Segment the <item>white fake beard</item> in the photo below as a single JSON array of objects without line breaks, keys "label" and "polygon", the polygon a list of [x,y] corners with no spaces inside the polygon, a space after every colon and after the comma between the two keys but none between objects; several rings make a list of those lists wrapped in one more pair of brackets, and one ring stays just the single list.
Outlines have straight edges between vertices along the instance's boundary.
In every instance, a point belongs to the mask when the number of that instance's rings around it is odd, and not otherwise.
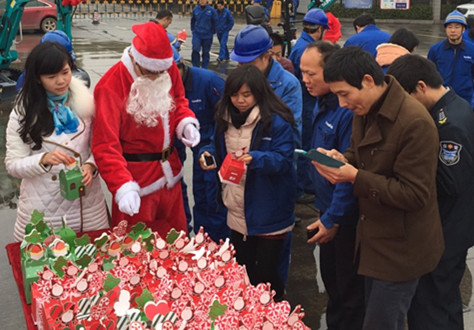
[{"label": "white fake beard", "polygon": [[150,127],[156,127],[159,121],[158,116],[165,117],[169,112],[174,110],[174,102],[169,92],[170,92],[172,84],[169,74],[165,71],[154,80],[144,77],[138,77],[132,84],[126,109],[127,113],[133,116],[136,123]]}]

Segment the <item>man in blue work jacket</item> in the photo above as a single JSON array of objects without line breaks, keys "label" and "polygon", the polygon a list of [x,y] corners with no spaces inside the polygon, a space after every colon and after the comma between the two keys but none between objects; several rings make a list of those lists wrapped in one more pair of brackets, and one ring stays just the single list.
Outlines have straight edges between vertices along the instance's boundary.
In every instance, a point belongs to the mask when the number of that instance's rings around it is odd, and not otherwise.
[{"label": "man in blue work jacket", "polygon": [[[209,54],[212,44],[213,36],[216,32],[217,18],[217,13],[215,9],[209,5],[207,0],[199,0],[198,5],[193,10],[191,20],[192,42],[192,65],[196,67],[208,68],[210,58]],[[202,63],[200,52],[202,47]]]},{"label": "man in blue work jacket", "polygon": [[[303,106],[302,113],[302,148],[308,150],[310,146],[312,131],[313,111],[316,101],[314,97],[309,94],[303,83],[300,68],[300,60],[303,53],[308,44],[323,38],[325,32],[328,28],[328,18],[322,9],[310,9],[303,18],[303,30],[291,52],[289,58],[293,63],[295,75],[300,81],[302,89]],[[312,166],[308,159],[302,158],[297,159],[297,174],[298,178],[297,195],[297,202],[302,203],[310,203],[314,201],[314,192],[311,175],[310,175]]]},{"label": "man in blue work jacket", "polygon": [[434,62],[438,71],[444,80],[443,85],[451,87],[455,92],[473,106],[472,97],[473,99],[474,59],[474,44],[464,41],[462,35],[467,27],[466,19],[460,11],[455,10],[447,15],[444,23],[447,39],[434,44],[430,47],[427,58]]},{"label": "man in blue work jacket", "polygon": [[224,60],[229,60],[229,53],[227,45],[229,34],[234,24],[234,20],[232,14],[229,9],[225,8],[224,5],[225,4],[224,0],[219,0],[217,3],[217,27],[216,29],[217,33],[217,37],[219,41],[220,46],[219,55],[217,59],[218,63]]},{"label": "man in blue work jacket", "polygon": [[[235,39],[234,48],[229,57],[240,64],[250,64],[256,66],[266,76],[269,83],[276,95],[292,110],[294,117],[296,126],[294,130],[295,147],[301,146],[301,134],[302,124],[301,120],[302,108],[302,97],[301,86],[296,77],[287,71],[276,61],[270,55],[269,51],[273,45],[273,42],[265,28],[253,25],[246,25],[237,35]],[[280,266],[280,274],[285,284],[287,279],[290,259],[291,245],[291,231],[285,240]]]},{"label": "man in blue work jacket", "polygon": [[[194,230],[196,234],[202,226],[212,239],[217,242],[230,236],[230,231],[226,223],[226,209],[217,202],[217,175],[216,170],[212,170],[204,171],[199,164],[199,157],[198,153],[201,147],[210,144],[210,139],[214,131],[215,121],[214,117],[215,111],[215,106],[220,99],[223,92],[225,83],[223,79],[213,71],[189,66],[182,62],[179,55],[175,55],[174,58],[179,70],[185,90],[185,96],[189,102],[189,107],[195,114],[200,124],[201,142],[197,146],[192,148],[193,156],[193,190],[194,204],[193,208]],[[186,156],[183,144],[176,145],[182,162],[184,163]],[[185,185],[183,189],[183,194],[187,194]]]},{"label": "man in blue work jacket", "polygon": [[371,15],[367,14],[362,14],[354,19],[353,24],[356,34],[348,38],[345,42],[344,47],[349,46],[358,46],[363,49],[372,54],[375,59],[376,53],[376,47],[380,44],[387,43],[391,36],[389,33],[380,30],[376,25],[375,20]]},{"label": "man in blue work jacket", "polygon": [[392,75],[399,81],[403,88],[425,106],[433,118],[438,130],[440,146],[437,174],[437,196],[445,243],[445,250],[435,270],[421,277],[408,313],[408,324],[410,330],[428,329],[433,330],[464,330],[462,301],[459,286],[465,270],[467,250],[474,245],[474,223],[472,217],[474,213],[474,151],[474,114],[469,104],[451,89],[443,86],[443,81],[432,62],[418,55],[406,55],[396,59],[387,72]]},{"label": "man in blue work jacket", "polygon": [[[364,314],[364,278],[357,274],[357,262],[354,263],[356,230],[358,218],[358,210],[357,201],[353,193],[353,185],[348,182],[332,184],[319,174],[312,165],[312,171],[314,186],[316,192],[315,207],[320,210],[320,218],[306,228],[310,230],[317,229],[317,233],[308,239],[308,243],[319,243],[320,247],[319,259],[320,271],[328,297],[326,312],[326,321],[329,329],[350,330],[362,329]],[[328,85],[324,80],[323,72],[325,62],[340,46],[328,41],[317,41],[307,46],[301,58],[300,67],[305,85],[309,93],[318,99],[314,109],[315,115],[311,148],[321,147],[328,150],[335,149],[345,151],[350,144],[353,112],[348,109],[339,106],[337,95],[331,92]]]}]

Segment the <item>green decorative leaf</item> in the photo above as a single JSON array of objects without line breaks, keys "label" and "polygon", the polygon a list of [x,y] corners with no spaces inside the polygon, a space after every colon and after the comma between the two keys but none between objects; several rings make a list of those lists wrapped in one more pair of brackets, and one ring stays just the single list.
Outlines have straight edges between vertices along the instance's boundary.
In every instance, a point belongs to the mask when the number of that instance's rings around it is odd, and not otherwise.
[{"label": "green decorative leaf", "polygon": [[147,237],[142,240],[146,243],[145,245],[145,249],[150,252],[152,252],[154,248],[153,242],[155,239],[155,235],[153,234]]},{"label": "green decorative leaf", "polygon": [[31,233],[34,228],[34,225],[32,223],[28,223],[25,227],[25,235],[27,235]]},{"label": "green decorative leaf", "polygon": [[32,214],[30,219],[33,224],[37,224],[39,221],[43,221],[44,217],[44,213],[40,212],[39,211],[35,209]]},{"label": "green decorative leaf", "polygon": [[67,227],[59,230],[57,233],[70,247],[74,247],[75,245],[76,234],[71,228],[67,228]]},{"label": "green decorative leaf", "polygon": [[80,237],[75,239],[75,246],[84,246],[91,243],[91,241],[89,235],[85,234],[84,235]]},{"label": "green decorative leaf", "polygon": [[102,235],[98,238],[95,239],[94,242],[97,248],[98,249],[99,249],[106,243],[108,239],[108,235],[106,233],[102,233]]},{"label": "green decorative leaf", "polygon": [[109,273],[105,279],[104,282],[103,286],[104,290],[108,292],[109,291],[111,290],[119,284],[121,280],[120,279],[115,277],[111,274]]},{"label": "green decorative leaf", "polygon": [[135,299],[135,301],[139,309],[143,309],[145,305],[148,301],[154,301],[153,296],[149,290],[145,289],[144,288],[141,295]]},{"label": "green decorative leaf", "polygon": [[24,237],[24,240],[29,243],[38,243],[42,241],[42,238],[39,232],[35,229],[33,229],[31,233],[28,235]]},{"label": "green decorative leaf", "polygon": [[170,244],[172,244],[176,241],[179,236],[179,232],[177,232],[173,227],[168,233],[166,237],[166,241]]},{"label": "green decorative leaf", "polygon": [[92,257],[87,254],[84,254],[83,256],[75,261],[75,263],[83,269],[89,266],[92,261]]},{"label": "green decorative leaf", "polygon": [[217,319],[218,316],[224,315],[226,310],[227,310],[228,306],[224,304],[219,304],[221,303],[217,300],[214,300],[212,305],[209,308],[209,316],[213,321]]},{"label": "green decorative leaf", "polygon": [[102,267],[104,271],[108,271],[114,268],[114,265],[113,260],[115,260],[115,257],[111,257],[109,258],[105,258],[103,259],[103,263]]},{"label": "green decorative leaf", "polygon": [[42,220],[40,221],[36,224],[36,228],[40,233],[49,232],[49,229],[45,222]]},{"label": "green decorative leaf", "polygon": [[67,260],[62,256],[60,257],[58,257],[54,263],[53,268],[53,269],[61,278],[64,276],[64,272],[63,267],[67,267]]},{"label": "green decorative leaf", "polygon": [[148,238],[151,234],[152,233],[151,229],[145,227],[147,226],[142,222],[140,222],[133,226],[132,225],[129,235],[133,240],[137,240],[140,236],[143,238]]}]

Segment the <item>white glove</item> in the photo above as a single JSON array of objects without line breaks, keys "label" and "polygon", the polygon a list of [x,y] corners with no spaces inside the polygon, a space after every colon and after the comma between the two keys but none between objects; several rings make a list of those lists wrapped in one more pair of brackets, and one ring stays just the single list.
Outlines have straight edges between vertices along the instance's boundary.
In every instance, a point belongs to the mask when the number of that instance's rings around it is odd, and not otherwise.
[{"label": "white glove", "polygon": [[124,194],[118,203],[119,209],[120,211],[129,215],[132,216],[139,213],[139,212],[141,201],[140,197],[137,191],[132,190]]},{"label": "white glove", "polygon": [[184,145],[191,148],[199,144],[200,140],[200,135],[199,131],[193,124],[189,123],[185,126],[185,127],[183,131],[183,136],[181,141],[182,141]]}]

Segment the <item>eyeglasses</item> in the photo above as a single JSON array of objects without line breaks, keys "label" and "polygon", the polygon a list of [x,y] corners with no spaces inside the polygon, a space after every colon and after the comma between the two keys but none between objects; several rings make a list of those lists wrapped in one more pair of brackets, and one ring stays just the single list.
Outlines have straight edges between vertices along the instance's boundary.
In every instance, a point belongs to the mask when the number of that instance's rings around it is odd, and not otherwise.
[{"label": "eyeglasses", "polygon": [[151,71],[146,69],[141,66],[136,62],[134,60],[134,65],[136,65],[137,66],[139,71],[142,76],[155,76],[160,74],[164,72],[165,71],[161,71],[155,72],[157,71]]}]

